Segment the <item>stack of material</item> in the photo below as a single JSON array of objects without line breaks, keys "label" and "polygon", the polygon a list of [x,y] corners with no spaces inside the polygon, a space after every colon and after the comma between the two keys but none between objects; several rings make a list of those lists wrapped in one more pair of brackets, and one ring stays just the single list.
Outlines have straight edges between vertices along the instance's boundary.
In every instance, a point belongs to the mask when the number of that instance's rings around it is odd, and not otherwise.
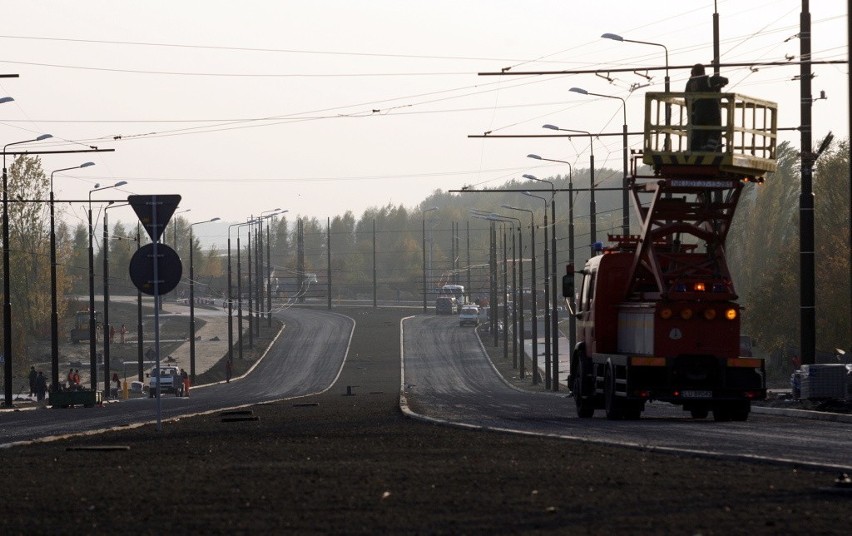
[{"label": "stack of material", "polygon": [[802,365],[800,374],[801,382],[801,399],[826,399],[845,400],[847,396],[847,367],[842,364],[815,364],[813,365]]}]

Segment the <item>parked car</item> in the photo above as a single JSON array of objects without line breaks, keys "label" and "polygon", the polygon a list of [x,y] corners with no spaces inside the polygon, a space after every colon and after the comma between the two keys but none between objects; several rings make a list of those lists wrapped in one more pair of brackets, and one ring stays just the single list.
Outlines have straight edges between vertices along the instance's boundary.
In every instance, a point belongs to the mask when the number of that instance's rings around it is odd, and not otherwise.
[{"label": "parked car", "polygon": [[168,392],[175,394],[175,396],[183,396],[183,382],[181,376],[180,370],[177,366],[165,365],[160,367],[159,370],[155,367],[148,373],[149,383],[149,398],[156,396],[156,390],[159,383],[161,394]]},{"label": "parked car", "polygon": [[459,325],[464,326],[468,325],[477,326],[479,322],[479,307],[472,305],[463,306],[459,315]]}]

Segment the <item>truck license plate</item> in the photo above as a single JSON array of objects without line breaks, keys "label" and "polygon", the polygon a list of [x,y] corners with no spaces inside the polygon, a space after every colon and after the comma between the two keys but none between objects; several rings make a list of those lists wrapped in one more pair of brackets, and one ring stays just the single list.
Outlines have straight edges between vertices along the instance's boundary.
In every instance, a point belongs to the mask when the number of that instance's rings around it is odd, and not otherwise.
[{"label": "truck license plate", "polygon": [[682,398],[712,398],[712,391],[706,390],[686,390],[682,392]]}]

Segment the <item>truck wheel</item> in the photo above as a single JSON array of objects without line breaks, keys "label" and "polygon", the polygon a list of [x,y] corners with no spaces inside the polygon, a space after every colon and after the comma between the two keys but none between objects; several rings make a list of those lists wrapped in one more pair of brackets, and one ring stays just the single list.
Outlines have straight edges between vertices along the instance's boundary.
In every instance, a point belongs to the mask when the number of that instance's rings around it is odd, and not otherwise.
[{"label": "truck wheel", "polygon": [[713,405],[713,416],[715,422],[727,422],[732,419],[732,415],[730,406],[727,403],[721,402]]},{"label": "truck wheel", "polygon": [[740,422],[747,421],[750,411],[750,400],[735,402],[731,404],[730,413],[731,420]]},{"label": "truck wheel", "polygon": [[641,414],[644,410],[644,401],[632,401],[626,403],[624,409],[623,413],[625,419],[630,420],[638,420],[641,418]]},{"label": "truck wheel", "polygon": [[605,395],[605,409],[607,418],[611,420],[619,420],[625,418],[624,405],[624,401],[617,397],[615,393],[616,389],[615,384],[615,375],[612,370],[611,366],[607,366],[605,374],[604,397]]},{"label": "truck wheel", "polygon": [[577,413],[579,418],[592,418],[595,410],[590,391],[585,384],[589,383],[585,379],[586,373],[586,369],[590,368],[590,364],[585,356],[581,355],[575,362],[576,370],[572,370],[573,378],[573,384],[572,389],[576,405]]},{"label": "truck wheel", "polygon": [[584,380],[586,374],[586,370],[592,366],[587,357],[581,354],[579,358],[575,359],[571,371],[574,381],[571,388],[577,408],[577,416],[583,419],[591,419],[595,414],[595,406],[592,400],[590,390],[586,384],[589,382]]},{"label": "truck wheel", "polygon": [[691,409],[690,410],[690,414],[693,419],[706,419],[709,414],[709,407],[696,407]]}]

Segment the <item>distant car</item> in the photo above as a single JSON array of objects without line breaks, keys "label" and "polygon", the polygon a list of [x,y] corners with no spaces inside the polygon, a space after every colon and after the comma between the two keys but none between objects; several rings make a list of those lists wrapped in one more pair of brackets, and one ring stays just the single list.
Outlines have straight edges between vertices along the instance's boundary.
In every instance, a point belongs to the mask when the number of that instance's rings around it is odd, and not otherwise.
[{"label": "distant car", "polygon": [[446,296],[441,296],[436,299],[435,306],[436,314],[441,315],[453,315],[456,311],[456,299],[452,297]]},{"label": "distant car", "polygon": [[175,394],[175,396],[183,396],[183,382],[181,377],[180,370],[177,366],[164,365],[159,368],[159,373],[156,367],[151,370],[148,374],[149,380],[149,397],[152,398],[156,396],[156,390],[159,383],[161,394],[168,392]]},{"label": "distant car", "polygon": [[464,326],[468,325],[477,326],[479,322],[479,308],[476,306],[466,305],[463,306],[459,315],[459,325]]}]

